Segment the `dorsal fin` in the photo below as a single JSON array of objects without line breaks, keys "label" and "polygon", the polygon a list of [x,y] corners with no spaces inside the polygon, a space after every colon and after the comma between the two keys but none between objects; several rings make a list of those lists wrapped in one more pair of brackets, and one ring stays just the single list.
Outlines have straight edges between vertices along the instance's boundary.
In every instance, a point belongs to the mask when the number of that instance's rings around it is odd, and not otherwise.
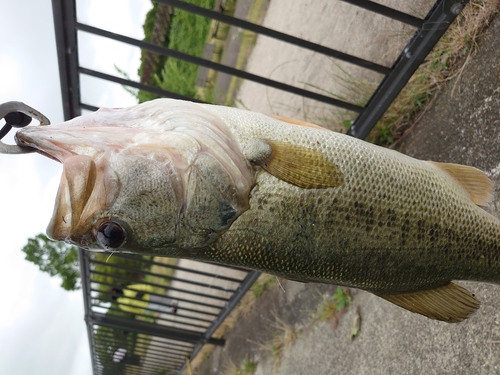
[{"label": "dorsal fin", "polygon": [[433,164],[448,174],[455,179],[457,183],[461,185],[469,194],[473,202],[478,205],[483,206],[487,204],[492,199],[493,191],[493,186],[491,180],[480,170],[473,167],[450,163],[429,162]]},{"label": "dorsal fin", "polygon": [[479,308],[480,302],[466,289],[451,282],[449,284],[433,289],[407,293],[393,294],[375,294],[382,298],[412,312],[420,314],[429,318],[454,323],[459,322],[466,319]]},{"label": "dorsal fin", "polygon": [[323,130],[327,130],[329,129],[304,121],[290,118],[279,116],[271,115],[269,116],[273,118],[290,124],[295,125],[307,127],[317,129]]},{"label": "dorsal fin", "polygon": [[244,152],[247,159],[251,162],[260,166],[272,175],[284,181],[305,189],[320,188],[328,188],[340,186],[343,182],[343,175],[338,166],[326,158],[324,154],[311,148],[284,142],[265,140],[257,140],[250,144]]}]

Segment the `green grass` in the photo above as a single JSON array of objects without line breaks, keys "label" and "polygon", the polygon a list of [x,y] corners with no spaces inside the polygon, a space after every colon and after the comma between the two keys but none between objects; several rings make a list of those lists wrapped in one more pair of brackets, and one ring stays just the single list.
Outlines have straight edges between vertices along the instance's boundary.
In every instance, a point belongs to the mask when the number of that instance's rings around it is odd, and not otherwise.
[{"label": "green grass", "polygon": [[[202,57],[205,44],[211,43],[216,45],[212,61],[219,62],[221,58],[230,26],[226,24],[181,10],[175,9],[171,22],[168,29],[168,34],[163,45],[171,49],[197,57]],[[209,102],[215,103],[215,84],[217,72],[209,69],[206,85],[201,88],[195,86],[198,72],[200,66],[170,57],[160,57],[160,62],[156,68],[149,84],[155,87],[191,98],[199,99]],[[243,40],[236,67],[240,69],[244,66],[246,60],[256,40],[256,34],[244,30],[243,35]],[[153,2],[153,7],[148,13],[143,27],[145,35],[145,41],[149,41],[154,27],[158,5]],[[262,16],[263,6],[266,0],[254,0],[250,6],[249,15],[249,21],[257,23]],[[158,98],[158,95],[144,91],[127,90],[135,95],[140,103]],[[233,96],[242,80],[233,79],[226,97],[226,105],[234,105]],[[191,3],[209,9],[214,9],[215,0],[185,0]],[[233,15],[236,4],[236,0],[226,0],[224,14]],[[138,73],[142,75],[146,55],[144,51],[141,58],[141,63]],[[126,74],[117,67],[115,67],[118,73],[128,79]]]},{"label": "green grass", "polygon": [[249,359],[248,355],[243,361],[239,368],[235,370],[235,375],[247,375],[252,374],[255,372],[256,368],[256,363]]},{"label": "green grass", "polygon": [[223,375],[250,375],[254,373],[256,369],[256,363],[249,359],[248,354],[238,367],[233,361],[229,359],[224,366]]},{"label": "green grass", "polygon": [[243,362],[240,369],[239,373],[236,375],[242,375],[251,374],[255,372],[256,368],[256,363],[249,359],[248,355]]},{"label": "green grass", "polygon": [[[168,48],[198,57],[202,57],[203,48],[206,43],[212,20],[204,17],[177,9],[175,8],[167,39],[168,41]],[[198,65],[193,64],[170,57],[166,59],[160,74],[155,74],[153,85],[162,89],[193,98],[197,97],[197,91],[195,85],[198,69]],[[190,3],[210,9],[215,6],[215,0],[186,0]],[[143,91],[139,91],[138,95],[139,103],[157,98],[159,96]]]},{"label": "green grass", "polygon": [[250,289],[251,292],[255,298],[257,298],[261,296],[268,287],[274,283],[276,279],[275,276],[274,276],[267,274],[262,274],[255,282]]},{"label": "green grass", "polygon": [[337,287],[334,295],[330,297],[324,298],[322,302],[318,305],[317,310],[313,315],[313,317],[322,321],[326,321],[331,319],[337,317],[338,313],[347,307],[348,307],[351,301],[351,297],[348,288]]}]

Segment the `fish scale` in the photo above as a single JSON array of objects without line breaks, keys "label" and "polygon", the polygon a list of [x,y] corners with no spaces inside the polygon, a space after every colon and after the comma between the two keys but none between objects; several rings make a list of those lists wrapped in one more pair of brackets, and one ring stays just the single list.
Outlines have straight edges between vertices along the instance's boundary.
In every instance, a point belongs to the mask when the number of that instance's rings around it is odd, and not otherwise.
[{"label": "fish scale", "polygon": [[[342,203],[332,194],[326,198],[339,203],[335,208],[330,205],[323,210],[317,208],[318,193],[310,192],[291,202],[283,202],[280,197],[293,195],[278,189],[279,181],[261,181],[272,177],[266,176],[258,180],[259,190],[251,196],[250,206],[257,208],[244,212],[206,256],[202,255],[203,259],[253,268],[262,267],[244,255],[243,249],[248,249],[253,241],[245,228],[252,228],[253,235],[257,234],[263,238],[266,246],[260,245],[259,250],[267,255],[268,263],[277,256],[280,260],[293,254],[294,264],[287,263],[287,267],[293,266],[291,272],[279,262],[266,264],[265,271],[279,274],[285,277],[300,281],[318,281],[353,286],[380,292],[398,292],[406,290],[441,285],[452,279],[481,279],[498,277],[498,255],[489,258],[497,270],[488,275],[488,258],[480,258],[479,252],[468,251],[470,261],[458,269],[458,262],[462,260],[463,246],[475,248],[479,239],[475,236],[459,236],[460,231],[446,229],[428,229],[437,226],[421,219],[420,225],[409,225],[410,221],[418,222],[413,214],[406,210],[402,214],[393,209],[373,209],[373,219],[368,219],[367,210],[357,202],[356,195],[346,203]],[[284,219],[301,226],[301,231],[291,225],[285,228],[272,225]],[[310,263],[322,266],[311,276]],[[306,216],[302,215],[313,204],[315,211]],[[487,239],[478,245],[487,248]],[[330,268],[328,272],[322,272],[327,264]],[[490,251],[498,254],[498,246]],[[446,262],[441,258],[449,252]],[[488,228],[486,219],[482,228]],[[281,188],[295,189],[286,185]],[[241,254],[236,259],[233,254]],[[278,255],[281,250],[286,253]],[[326,199],[323,193],[321,199]],[[492,228],[498,233],[498,228]]]}]

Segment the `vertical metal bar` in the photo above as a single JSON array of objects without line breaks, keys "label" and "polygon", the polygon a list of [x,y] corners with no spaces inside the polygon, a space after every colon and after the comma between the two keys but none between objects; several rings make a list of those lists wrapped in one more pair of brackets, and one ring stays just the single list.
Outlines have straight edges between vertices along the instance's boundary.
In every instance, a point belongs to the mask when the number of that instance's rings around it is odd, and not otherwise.
[{"label": "vertical metal bar", "polygon": [[406,84],[413,74],[461,11],[468,0],[439,0],[426,19],[421,29],[417,31],[413,38],[402,52],[394,66],[393,71],[381,83],[366,105],[364,110],[356,119],[347,134],[362,139],[366,137],[382,116]]},{"label": "vertical metal bar", "polygon": [[52,6],[54,21],[56,44],[58,59],[60,80],[63,103],[64,119],[68,120],[80,115],[79,101],[80,93],[78,71],[78,54],[76,34],[76,15],[75,0],[52,0]]},{"label": "vertical metal bar", "polygon": [[80,266],[80,271],[82,291],[84,303],[85,318],[84,319],[86,323],[90,349],[92,366],[94,373],[97,369],[97,364],[95,360],[94,334],[92,322],[88,320],[88,315],[92,310],[92,305],[89,282],[90,278],[90,273],[88,253],[84,249],[78,248],[78,254]]}]

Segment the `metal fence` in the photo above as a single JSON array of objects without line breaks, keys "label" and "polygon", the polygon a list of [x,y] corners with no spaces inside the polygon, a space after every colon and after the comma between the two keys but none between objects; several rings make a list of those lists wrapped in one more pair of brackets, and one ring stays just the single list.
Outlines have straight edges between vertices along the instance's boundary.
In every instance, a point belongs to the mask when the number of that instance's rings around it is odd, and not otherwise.
[{"label": "metal fence", "polygon": [[257,278],[260,273],[191,261],[181,261],[173,265],[171,260],[114,253],[108,260],[108,254],[90,253],[80,249],[80,259],[85,312],[93,364],[94,374],[165,374],[176,373],[183,367],[186,357],[194,357],[204,344],[224,345],[224,340],[211,336]]},{"label": "metal fence", "polygon": [[[223,340],[212,338],[213,333],[256,279],[259,273],[201,264],[193,262],[188,266],[165,264],[154,259],[113,254],[113,262],[108,263],[94,255],[80,250],[85,308],[94,374],[160,374],[181,373],[186,355],[192,359],[205,343],[224,344]],[[466,4],[467,0],[438,0],[423,20],[368,0],[342,0],[351,4],[416,27],[416,32],[390,68],[385,66],[255,24],[216,11],[198,7],[180,0],[155,0],[159,3],[216,20],[310,50],[384,75],[383,80],[364,107],[316,92],[307,90],[214,62],[209,59],[190,55],[164,47],[111,32],[78,22],[74,0],[52,0],[63,102],[64,116],[69,119],[80,115],[82,110],[96,110],[94,103],[84,103],[81,98],[80,81],[83,75],[113,82],[166,97],[193,100],[158,88],[81,66],[78,57],[78,31],[111,39],[137,47],[142,50],[186,61],[204,67],[358,113],[347,134],[364,139],[433,47]],[[127,312],[126,304],[112,298],[112,288],[126,289],[138,284],[153,288],[150,294],[157,297],[167,297],[178,304],[177,313],[159,313],[147,307],[141,311]]]},{"label": "metal fence", "polygon": [[382,73],[385,77],[364,107],[329,96],[290,85],[205,59],[87,25],[77,21],[74,1],[52,0],[62,89],[63,93],[65,118],[71,118],[80,115],[82,109],[97,110],[96,106],[80,101],[80,76],[85,75],[95,77],[153,93],[160,96],[197,101],[193,98],[188,98],[178,94],[80,66],[78,62],[77,43],[77,30],[129,44],[147,51],[189,62],[194,64],[292,93],[355,112],[359,114],[347,134],[360,138],[365,138],[443,34],[468,2],[468,0],[438,0],[423,20],[368,0],[341,0],[353,5],[416,27],[416,32],[390,68],[385,66],[255,24],[214,11],[196,6],[180,0],[157,0],[158,3],[194,13],[285,42],[293,44],[360,67]]}]

